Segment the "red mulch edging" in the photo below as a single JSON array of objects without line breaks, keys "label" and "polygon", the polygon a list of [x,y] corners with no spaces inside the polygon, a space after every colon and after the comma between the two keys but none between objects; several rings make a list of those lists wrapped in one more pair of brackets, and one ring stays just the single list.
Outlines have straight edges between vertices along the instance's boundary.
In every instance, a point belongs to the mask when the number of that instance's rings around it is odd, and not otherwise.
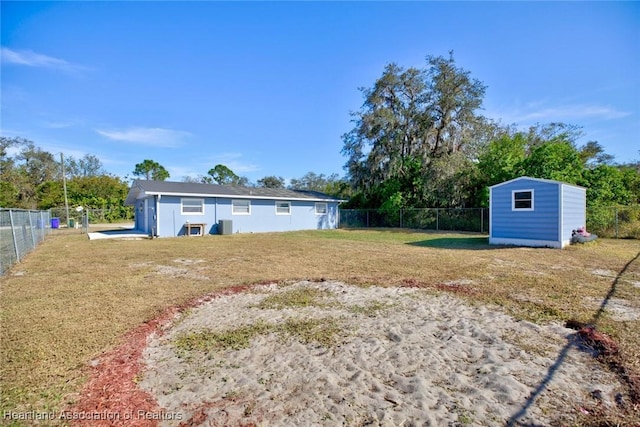
[{"label": "red mulch edging", "polygon": [[415,279],[405,279],[407,278],[401,280],[400,285],[404,287],[427,288],[434,288],[440,291],[467,296],[473,296],[477,294],[477,290],[472,287],[464,285],[452,283],[438,283],[434,284],[422,282]]},{"label": "red mulch edging", "polygon": [[153,397],[138,387],[137,379],[143,368],[141,361],[142,353],[147,344],[149,337],[154,334],[162,335],[165,327],[181,312],[223,295],[231,295],[245,291],[251,286],[243,285],[228,288],[199,297],[177,306],[167,308],[157,317],[143,324],[126,334],[122,344],[101,356],[97,365],[91,368],[90,378],[83,388],[77,401],[72,407],[65,409],[62,413],[66,420],[71,422],[71,426],[88,425],[100,427],[116,426],[151,427],[157,425],[161,419],[178,419],[182,414],[164,413]]},{"label": "red mulch edging", "polygon": [[627,385],[631,404],[635,406],[640,405],[640,374],[632,371],[628,368],[620,351],[617,343],[611,337],[606,334],[596,330],[594,325],[584,323],[571,319],[566,322],[565,327],[577,330],[576,335],[583,344],[595,351],[595,357],[616,373],[623,383]]}]

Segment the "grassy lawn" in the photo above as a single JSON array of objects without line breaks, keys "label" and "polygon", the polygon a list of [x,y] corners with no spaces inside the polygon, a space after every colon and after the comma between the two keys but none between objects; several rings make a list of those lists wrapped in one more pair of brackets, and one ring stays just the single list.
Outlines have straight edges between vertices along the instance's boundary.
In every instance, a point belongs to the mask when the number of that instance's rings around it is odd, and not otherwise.
[{"label": "grassy lawn", "polygon": [[[88,364],[104,351],[117,345],[125,332],[152,318],[165,308],[215,290],[235,285],[275,280],[329,278],[362,285],[419,285],[437,292],[453,292],[475,304],[492,304],[517,318],[537,322],[576,320],[583,322],[597,322],[597,328],[617,339],[628,367],[640,373],[640,321],[620,319],[620,312],[613,309],[615,303],[637,314],[640,309],[640,265],[638,240],[603,240],[563,250],[497,247],[488,246],[486,237],[473,234],[449,234],[380,229],[376,230],[344,230],[254,234],[146,240],[89,240],[80,233],[54,233],[38,248],[0,279],[0,378],[1,394],[0,411],[57,411],[73,400],[86,378]],[[599,308],[608,295],[607,306],[599,313]]]}]

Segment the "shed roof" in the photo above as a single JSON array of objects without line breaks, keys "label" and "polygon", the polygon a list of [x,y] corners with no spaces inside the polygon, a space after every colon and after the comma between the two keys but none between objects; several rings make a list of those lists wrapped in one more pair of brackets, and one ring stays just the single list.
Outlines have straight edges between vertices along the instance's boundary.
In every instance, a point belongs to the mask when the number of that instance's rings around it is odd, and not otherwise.
[{"label": "shed roof", "polygon": [[564,182],[560,181],[553,180],[540,178],[536,178],[525,176],[521,176],[523,177],[519,177],[503,182],[499,183],[489,187],[489,188],[493,188],[502,186],[511,183],[521,180],[529,180],[541,182],[558,185],[564,185],[584,189],[586,188],[577,185]]},{"label": "shed roof", "polygon": [[320,192],[304,190],[296,190],[234,186],[229,186],[213,184],[144,180],[135,180],[130,189],[125,204],[133,205],[137,199],[155,195],[185,196],[196,197],[217,197],[234,198],[280,200],[298,200],[328,202],[343,202],[341,200]]}]

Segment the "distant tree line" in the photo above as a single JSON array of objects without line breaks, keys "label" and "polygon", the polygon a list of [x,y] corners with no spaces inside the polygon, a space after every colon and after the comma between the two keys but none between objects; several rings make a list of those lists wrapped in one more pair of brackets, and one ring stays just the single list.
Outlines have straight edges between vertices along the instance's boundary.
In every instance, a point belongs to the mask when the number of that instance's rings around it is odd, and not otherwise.
[{"label": "distant tree line", "polygon": [[[131,207],[124,204],[130,185],[128,178],[121,178],[106,172],[100,160],[95,155],[87,154],[80,158],[75,158],[71,156],[59,157],[38,147],[34,142],[20,137],[0,137],[0,208],[45,209],[64,207],[64,195],[63,170],[66,180],[68,203],[71,208],[81,206],[86,209],[100,210],[104,213],[100,217],[108,220],[131,219],[133,214]],[[207,175],[201,175],[195,178],[185,177],[183,181],[272,188],[285,188],[318,191],[347,198],[349,190],[349,183],[335,174],[328,176],[311,172],[298,179],[291,179],[288,187],[284,178],[276,176],[266,176],[253,184],[245,177],[238,176],[227,166],[219,164],[209,170]],[[133,176],[141,179],[156,180],[167,180],[170,175],[166,168],[154,160],[146,159],[134,166]]]},{"label": "distant tree line", "polygon": [[343,153],[347,158],[346,165],[352,196],[347,206],[353,208],[394,209],[432,207],[473,207],[488,206],[488,186],[524,175],[561,181],[586,187],[589,206],[631,205],[640,203],[640,162],[617,164],[596,140],[579,147],[576,141],[583,136],[579,127],[562,123],[538,124],[525,131],[517,129],[515,125],[506,126],[483,117],[480,113],[486,87],[467,71],[457,67],[451,52],[448,57],[426,57],[426,68],[403,68],[395,64],[388,65],[372,87],[361,89],[364,99],[362,107],[352,114],[353,129],[343,136]]},{"label": "distant tree line", "polygon": [[[32,141],[18,137],[0,137],[0,208],[47,209],[64,206],[63,180],[61,159],[35,145]],[[101,162],[97,157],[88,154],[81,158],[63,157],[69,206],[103,210],[105,219],[112,220],[133,218],[131,207],[125,206],[124,202],[129,188],[128,183],[118,177],[109,174],[105,171]]]},{"label": "distant tree line", "polygon": [[236,175],[231,169],[224,165],[218,164],[214,168],[210,169],[207,175],[200,175],[196,177],[187,176],[183,178],[183,182],[205,183],[212,183],[222,185],[242,186],[268,188],[277,188],[297,190],[317,191],[331,195],[340,198],[347,199],[351,193],[349,182],[344,178],[340,178],[338,174],[325,175],[321,173],[309,172],[300,178],[292,178],[287,186],[285,177],[279,176],[271,175],[258,179],[256,183],[250,182],[248,178]]}]

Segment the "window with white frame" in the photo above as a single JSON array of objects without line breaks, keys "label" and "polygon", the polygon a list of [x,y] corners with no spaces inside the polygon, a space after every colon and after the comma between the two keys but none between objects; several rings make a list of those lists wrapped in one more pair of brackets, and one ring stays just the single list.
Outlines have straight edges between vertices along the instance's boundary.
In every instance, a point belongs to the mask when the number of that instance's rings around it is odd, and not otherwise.
[{"label": "window with white frame", "polygon": [[315,211],[316,215],[323,215],[327,214],[328,210],[328,206],[327,203],[315,203]]},{"label": "window with white frame", "polygon": [[235,215],[250,215],[251,213],[251,205],[250,200],[232,200],[232,214]]},{"label": "window with white frame", "polygon": [[204,215],[204,199],[186,198],[181,198],[181,213],[187,215]]},{"label": "window with white frame", "polygon": [[512,210],[517,211],[530,211],[534,210],[534,190],[516,190],[512,192]]},{"label": "window with white frame", "polygon": [[276,215],[291,215],[291,202],[285,201],[277,201],[275,202],[276,210]]}]

